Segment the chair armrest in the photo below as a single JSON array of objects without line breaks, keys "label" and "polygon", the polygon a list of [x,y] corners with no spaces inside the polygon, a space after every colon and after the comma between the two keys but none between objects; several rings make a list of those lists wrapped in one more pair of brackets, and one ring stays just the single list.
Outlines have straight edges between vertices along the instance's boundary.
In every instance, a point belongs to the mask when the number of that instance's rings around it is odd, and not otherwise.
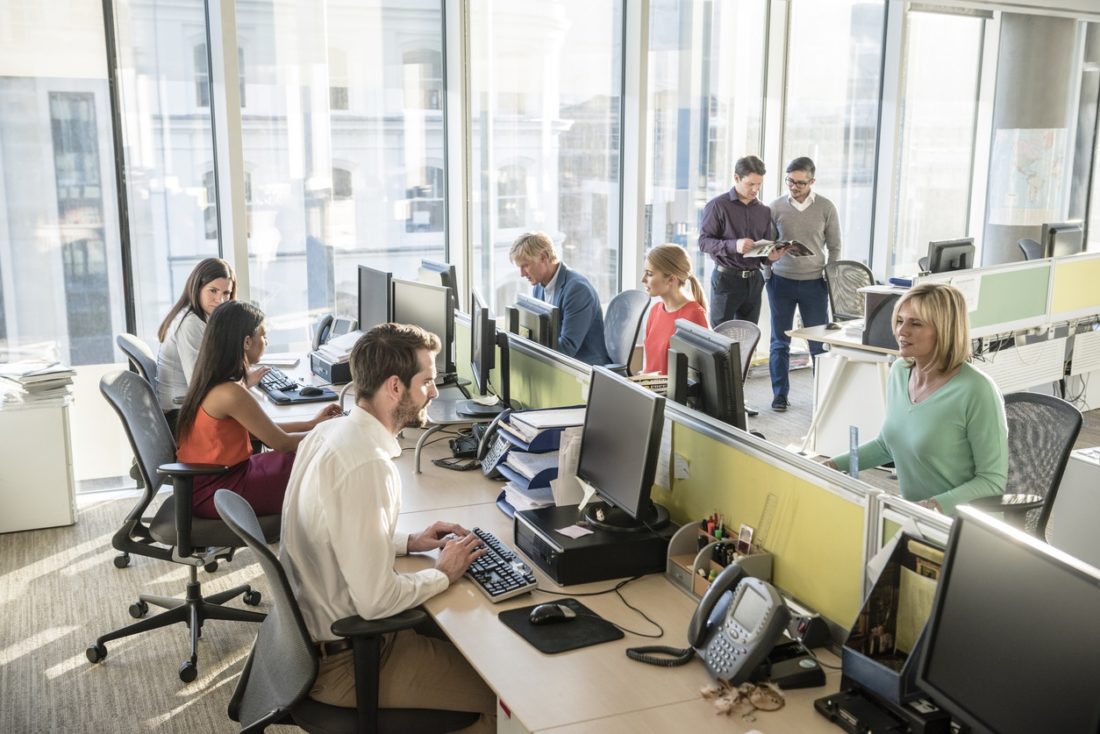
[{"label": "chair armrest", "polygon": [[158,467],[158,475],[172,478],[181,477],[188,477],[225,474],[229,471],[229,467],[225,465],[213,464],[173,463],[171,464],[165,464]]},{"label": "chair armrest", "polygon": [[335,621],[330,628],[333,633],[340,637],[372,637],[411,628],[427,620],[428,616],[424,610],[419,608],[410,609],[387,618],[376,620],[368,620],[356,615]]}]

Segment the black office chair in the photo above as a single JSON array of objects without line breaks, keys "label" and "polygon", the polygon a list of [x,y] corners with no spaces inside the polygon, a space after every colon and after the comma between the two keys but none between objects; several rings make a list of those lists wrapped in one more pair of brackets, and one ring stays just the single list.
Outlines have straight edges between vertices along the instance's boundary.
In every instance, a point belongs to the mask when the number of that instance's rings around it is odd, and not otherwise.
[{"label": "black office chair", "polygon": [[857,292],[859,288],[874,284],[874,275],[867,266],[857,261],[839,260],[827,264],[823,272],[826,280],[833,320],[838,321],[863,318],[865,305],[863,294]]},{"label": "black office chair", "polygon": [[1067,463],[1083,421],[1082,413],[1068,402],[1053,396],[1027,392],[1007,394],[1004,399],[1008,428],[1008,474],[1004,496],[980,498],[967,504],[984,511],[1002,513],[1007,521],[1040,538],[1045,538],[1046,525]]},{"label": "black office chair", "polygon": [[[190,577],[184,598],[143,595],[129,607],[129,613],[139,621],[99,637],[85,652],[89,660],[96,664],[107,656],[106,642],[181,622],[189,625],[191,636],[191,657],[180,666],[179,676],[186,683],[197,677],[197,646],[203,622],[209,619],[261,622],[265,615],[251,611],[221,606],[223,602],[242,595],[245,603],[254,606],[260,602],[260,594],[246,585],[203,597],[197,575],[199,567],[216,568],[218,558],[231,559],[234,548],[243,547],[236,535],[220,520],[192,517],[192,482],[194,476],[223,474],[229,469],[223,466],[175,463],[175,444],[150,384],[133,372],[121,371],[104,377],[100,384],[101,392],[120,417],[138,463],[146,488],[141,499],[131,512],[124,527],[114,536],[112,543],[116,549],[187,565]],[[173,495],[161,504],[150,525],[141,532],[134,531],[161,482],[167,478],[173,481]],[[281,516],[273,515],[261,519],[264,535],[271,542],[278,541]],[[151,603],[168,610],[144,620]]]},{"label": "black office chair", "polygon": [[604,328],[605,346],[612,361],[604,367],[627,377],[630,373],[630,361],[644,317],[650,304],[650,297],[641,290],[631,289],[622,292],[613,297],[608,304],[604,320]]},{"label": "black office chair", "polygon": [[342,732],[451,732],[471,725],[479,714],[425,709],[378,709],[378,690],[382,635],[414,627],[428,620],[423,609],[413,609],[382,620],[367,621],[357,616],[339,620],[331,626],[334,636],[352,638],[358,708],[352,709],[320,703],[308,697],[318,672],[319,654],[309,634],[285,572],[277,557],[267,546],[253,508],[240,496],[224,489],[215,493],[214,504],[221,518],[255,554],[269,583],[272,607],[258,631],[256,639],[229,704],[228,716],[241,724],[241,732],[258,732],[277,723],[295,724],[309,732],[337,733]]},{"label": "black office chair", "polygon": [[1024,260],[1034,260],[1043,258],[1043,248],[1041,244],[1033,239],[1029,238],[1023,238],[1018,240],[1018,246],[1024,257]]}]

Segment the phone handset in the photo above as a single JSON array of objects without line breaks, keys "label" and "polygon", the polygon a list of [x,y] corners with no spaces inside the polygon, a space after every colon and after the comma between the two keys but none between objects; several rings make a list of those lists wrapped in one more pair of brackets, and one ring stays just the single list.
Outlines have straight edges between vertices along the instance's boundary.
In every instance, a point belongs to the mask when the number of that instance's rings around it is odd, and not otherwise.
[{"label": "phone handset", "polygon": [[330,337],[334,318],[332,314],[324,314],[319,320],[314,328],[312,348],[315,351],[322,345],[326,343]]},{"label": "phone handset", "polygon": [[506,418],[510,411],[505,409],[495,416],[481,436],[477,450],[476,457],[479,461],[484,458],[490,447],[497,432],[499,424]]},{"label": "phone handset", "polygon": [[[717,576],[703,596],[699,606],[693,616],[688,628],[688,644],[693,648],[699,649],[705,641],[708,631],[717,623],[710,620],[711,615],[715,612],[715,608],[726,592],[731,591],[747,575],[738,563],[734,562],[729,565]],[[719,612],[726,611],[722,608]]]}]

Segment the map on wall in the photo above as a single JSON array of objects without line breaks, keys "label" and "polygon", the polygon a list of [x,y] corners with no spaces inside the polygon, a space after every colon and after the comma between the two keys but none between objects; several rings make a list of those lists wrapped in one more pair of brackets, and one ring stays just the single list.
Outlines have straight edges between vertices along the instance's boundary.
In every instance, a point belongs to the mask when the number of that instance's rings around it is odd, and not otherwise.
[{"label": "map on wall", "polygon": [[996,225],[1025,226],[1038,225],[1059,218],[1064,176],[1066,128],[1035,128],[1031,129],[999,129],[995,131],[990,168],[989,199],[989,223]]}]

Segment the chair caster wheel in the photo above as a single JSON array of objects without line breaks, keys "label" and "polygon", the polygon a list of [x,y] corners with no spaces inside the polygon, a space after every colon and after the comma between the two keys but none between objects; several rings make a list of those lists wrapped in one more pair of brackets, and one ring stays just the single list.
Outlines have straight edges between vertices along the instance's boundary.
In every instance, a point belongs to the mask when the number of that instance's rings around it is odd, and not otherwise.
[{"label": "chair caster wheel", "polygon": [[209,573],[213,573],[217,571],[218,567],[218,563],[216,559],[204,565],[204,570]]},{"label": "chair caster wheel", "polygon": [[106,647],[100,644],[94,644],[86,649],[86,657],[93,664],[101,662],[107,655],[107,651]]},{"label": "chair caster wheel", "polygon": [[140,600],[129,606],[129,613],[132,618],[142,618],[148,613],[149,607],[147,603],[143,600]]},{"label": "chair caster wheel", "polygon": [[121,569],[125,568],[129,566],[131,561],[129,554],[125,553],[117,556],[113,559],[113,563],[115,567]]},{"label": "chair caster wheel", "polygon": [[260,603],[262,597],[260,592],[252,590],[245,593],[242,598],[243,602],[247,605],[256,606]]},{"label": "chair caster wheel", "polygon": [[180,665],[179,676],[182,682],[187,683],[193,682],[197,676],[197,667],[194,662],[186,661]]}]

